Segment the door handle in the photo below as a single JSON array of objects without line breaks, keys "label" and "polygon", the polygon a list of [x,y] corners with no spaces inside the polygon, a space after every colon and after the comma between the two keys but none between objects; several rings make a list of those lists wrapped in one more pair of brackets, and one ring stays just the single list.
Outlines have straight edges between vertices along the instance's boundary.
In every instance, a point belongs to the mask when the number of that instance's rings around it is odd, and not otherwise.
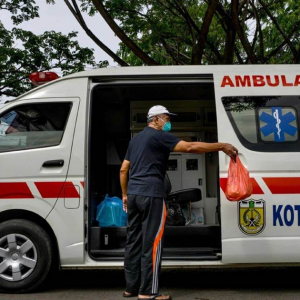
[{"label": "door handle", "polygon": [[64,160],[49,160],[51,161],[47,161],[43,163],[42,167],[62,167],[64,164]]}]

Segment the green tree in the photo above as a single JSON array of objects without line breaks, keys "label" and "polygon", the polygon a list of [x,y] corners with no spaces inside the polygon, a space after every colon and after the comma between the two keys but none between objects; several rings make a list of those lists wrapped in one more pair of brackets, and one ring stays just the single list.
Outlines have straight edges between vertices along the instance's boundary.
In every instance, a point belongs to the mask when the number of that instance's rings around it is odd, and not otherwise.
[{"label": "green tree", "polygon": [[[89,36],[120,65],[166,65],[175,64],[179,65],[192,64],[239,64],[300,63],[300,22],[299,18],[300,8],[300,1],[287,0],[164,0],[64,0],[66,4],[76,19]],[[85,23],[82,12],[88,12],[91,16],[99,12],[112,30],[121,40],[119,51],[115,55],[95,35],[96,31],[92,31]]]},{"label": "green tree", "polygon": [[[29,31],[26,31],[16,27],[9,31],[5,29],[4,25],[0,22],[0,96],[17,96],[27,91],[32,88],[32,84],[28,81],[28,75],[33,72],[49,70],[58,68],[62,71],[63,75],[84,70],[85,65],[96,66],[93,56],[93,51],[88,48],[81,48],[76,40],[77,32],[72,32],[66,35],[52,31],[46,32],[41,35],[36,35]],[[7,10],[10,14],[14,25],[18,25],[23,22],[34,18],[38,16],[38,8],[35,4],[35,0],[11,0],[13,1],[0,0],[0,10]],[[23,45],[19,48],[15,45]]]}]

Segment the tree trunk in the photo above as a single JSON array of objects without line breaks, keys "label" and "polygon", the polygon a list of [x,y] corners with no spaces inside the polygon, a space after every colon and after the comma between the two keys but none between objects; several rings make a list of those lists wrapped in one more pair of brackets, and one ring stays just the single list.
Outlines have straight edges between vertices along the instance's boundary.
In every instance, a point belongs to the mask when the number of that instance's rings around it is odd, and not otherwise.
[{"label": "tree trunk", "polygon": [[218,3],[220,2],[217,0],[211,0],[205,15],[203,23],[201,29],[199,37],[197,41],[197,43],[195,51],[192,56],[192,64],[196,65],[201,64],[204,50],[205,48],[206,43],[210,25],[217,8]]},{"label": "tree trunk", "polygon": [[236,37],[236,31],[234,27],[230,26],[227,29],[226,35],[225,48],[223,62],[225,64],[233,64],[234,57],[234,53]]},{"label": "tree trunk", "polygon": [[121,66],[128,66],[128,64],[124,61],[112,51],[94,35],[94,34],[88,27],[85,22],[77,5],[76,1],[72,1],[74,7],[70,4],[68,0],[64,0],[65,4],[66,4],[70,11],[89,37],[106,53]]},{"label": "tree trunk", "polygon": [[131,40],[117,24],[113,19],[104,6],[102,2],[102,0],[92,0],[92,1],[96,8],[109,26],[113,31],[128,48],[139,58],[146,64],[149,65],[158,65],[160,64],[153,59],[138,46],[135,42]]},{"label": "tree trunk", "polygon": [[249,58],[251,63],[254,64],[258,63],[257,57],[255,55],[249,42],[245,36],[244,31],[240,23],[238,16],[238,9],[239,1],[237,0],[232,0],[231,4],[232,14],[233,23],[237,32],[237,33],[245,51],[247,54]]}]

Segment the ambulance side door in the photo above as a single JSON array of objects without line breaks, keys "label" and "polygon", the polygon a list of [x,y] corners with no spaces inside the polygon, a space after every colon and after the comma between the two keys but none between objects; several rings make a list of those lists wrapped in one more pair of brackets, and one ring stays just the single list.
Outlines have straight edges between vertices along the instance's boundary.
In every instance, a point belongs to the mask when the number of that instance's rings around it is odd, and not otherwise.
[{"label": "ambulance side door", "polygon": [[236,202],[228,201],[225,194],[230,158],[223,153],[219,154],[220,169],[221,219],[222,243],[222,263],[285,263],[300,262],[300,166],[299,118],[300,114],[300,92],[298,71],[296,66],[280,66],[280,68],[268,66],[233,66],[214,74],[218,130],[218,141],[230,143],[238,148],[241,161],[249,171],[253,187],[253,194],[246,199]]}]

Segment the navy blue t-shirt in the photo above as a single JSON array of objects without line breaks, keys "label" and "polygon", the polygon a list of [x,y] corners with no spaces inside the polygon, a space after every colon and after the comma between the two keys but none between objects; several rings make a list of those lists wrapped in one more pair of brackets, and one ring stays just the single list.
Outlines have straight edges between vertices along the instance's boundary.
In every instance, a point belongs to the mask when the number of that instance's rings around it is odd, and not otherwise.
[{"label": "navy blue t-shirt", "polygon": [[180,140],[179,138],[167,132],[157,130],[150,127],[145,127],[143,131],[137,134],[130,142],[125,158],[125,160],[130,161],[130,170],[127,194],[165,198],[166,194],[164,186],[164,179],[170,152],[171,152]]}]

